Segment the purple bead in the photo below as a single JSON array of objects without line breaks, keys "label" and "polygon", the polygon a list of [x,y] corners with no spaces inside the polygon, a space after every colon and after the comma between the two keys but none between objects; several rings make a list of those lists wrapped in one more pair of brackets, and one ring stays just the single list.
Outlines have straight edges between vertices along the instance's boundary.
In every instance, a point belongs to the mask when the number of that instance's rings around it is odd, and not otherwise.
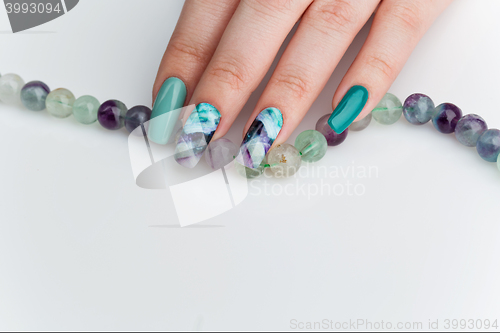
[{"label": "purple bead", "polygon": [[479,155],[485,160],[491,162],[497,162],[498,157],[500,153],[500,130],[496,129],[490,129],[483,133],[479,138],[476,147]]},{"label": "purple bead", "polygon": [[151,113],[152,113],[151,109],[145,106],[135,106],[129,110],[126,114],[124,124],[129,133],[130,133],[142,124],[143,124],[149,121],[151,117]]},{"label": "purple bead", "polygon": [[124,126],[124,119],[127,112],[127,108],[124,103],[117,100],[108,100],[102,104],[99,108],[98,113],[98,120],[101,125],[105,128],[111,130],[117,130]]},{"label": "purple bead", "polygon": [[341,134],[337,134],[330,126],[328,123],[328,120],[332,114],[328,114],[321,117],[316,124],[316,130],[322,133],[325,137],[327,141],[328,146],[335,146],[339,145],[344,142],[348,134],[349,129],[344,130]]},{"label": "purple bead", "polygon": [[205,159],[212,169],[217,170],[229,164],[238,155],[239,149],[233,142],[225,138],[221,138],[215,141],[211,141],[206,150],[205,155]]},{"label": "purple bead", "polygon": [[444,103],[437,106],[435,110],[434,116],[432,117],[432,121],[435,128],[440,132],[446,134],[453,133],[459,120],[462,116],[462,112],[460,108],[453,104],[449,103]]},{"label": "purple bead", "polygon": [[21,91],[21,100],[23,104],[28,110],[35,111],[40,111],[45,110],[46,106],[45,102],[47,97],[50,92],[50,88],[44,83],[40,81],[31,81],[24,85]]},{"label": "purple bead", "polygon": [[488,128],[486,123],[483,118],[477,115],[473,114],[469,114],[461,118],[458,122],[455,129],[455,134],[458,141],[464,145],[470,147],[475,147],[479,138]]},{"label": "purple bead", "polygon": [[431,98],[426,95],[420,93],[416,93],[409,96],[405,101],[403,107],[403,113],[408,122],[415,125],[421,125],[426,123],[431,120],[435,110],[435,105]]}]

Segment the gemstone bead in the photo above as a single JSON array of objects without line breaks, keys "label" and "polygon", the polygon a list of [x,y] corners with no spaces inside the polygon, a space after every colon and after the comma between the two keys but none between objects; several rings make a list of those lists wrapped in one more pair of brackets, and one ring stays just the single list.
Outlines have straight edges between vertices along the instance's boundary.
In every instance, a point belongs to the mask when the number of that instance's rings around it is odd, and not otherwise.
[{"label": "gemstone bead", "polygon": [[71,115],[73,107],[75,100],[75,96],[68,90],[63,88],[59,88],[50,92],[46,99],[46,106],[48,113],[55,117],[60,118],[65,118]]},{"label": "gemstone bead", "polygon": [[432,120],[434,127],[440,132],[445,134],[454,133],[455,129],[458,122],[462,116],[462,112],[460,108],[453,104],[449,103],[444,103],[437,106],[433,115]]},{"label": "gemstone bead", "polygon": [[117,100],[109,100],[100,105],[98,112],[98,120],[102,127],[111,130],[118,130],[124,126],[124,119],[128,110],[125,104]]},{"label": "gemstone bead", "polygon": [[470,147],[475,147],[479,138],[488,128],[486,123],[483,118],[477,115],[473,114],[468,114],[470,115],[463,116],[457,123],[455,130],[455,134],[458,141],[464,145]]},{"label": "gemstone bead", "polygon": [[282,178],[291,176],[297,172],[301,165],[301,159],[300,152],[293,146],[289,144],[284,143],[284,144],[279,145],[268,152],[267,161],[270,166],[270,169],[274,176],[278,178]]},{"label": "gemstone bead", "polygon": [[32,81],[26,84],[25,84],[21,91],[21,101],[25,107],[29,110],[34,111],[43,111],[46,107],[46,98],[50,92],[50,88],[44,83],[40,81]]},{"label": "gemstone bead", "polygon": [[497,166],[500,171],[500,157],[498,157],[497,160]]},{"label": "gemstone bead", "polygon": [[485,160],[491,162],[496,162],[500,152],[500,130],[496,129],[490,129],[485,132],[479,137],[476,148],[480,156]]},{"label": "gemstone bead", "polygon": [[20,97],[21,91],[25,83],[19,75],[15,74],[6,74],[0,77],[0,100],[6,104],[15,105],[19,105],[21,101],[20,102]]},{"label": "gemstone bead", "polygon": [[74,102],[73,109],[73,115],[77,121],[83,124],[91,124],[97,121],[97,114],[100,103],[95,97],[86,95],[80,97]]},{"label": "gemstone bead", "polygon": [[211,141],[206,150],[205,155],[205,160],[212,169],[217,170],[225,166],[231,162],[235,158],[238,153],[239,149],[233,142],[228,139],[224,138],[219,139],[214,141]]},{"label": "gemstone bead", "polygon": [[262,164],[257,167],[258,168],[252,169],[247,167],[235,161],[234,164],[235,167],[237,172],[242,176],[247,178],[248,179],[252,179],[257,177],[261,175],[264,171],[264,165]]},{"label": "gemstone bead", "polygon": [[324,135],[318,131],[314,130],[306,130],[298,135],[295,141],[295,148],[300,152],[302,160],[308,162],[314,162],[318,161],[325,156],[328,146],[327,141]]},{"label": "gemstone bead", "polygon": [[371,122],[372,118],[372,114],[370,113],[363,118],[363,119],[352,123],[349,127],[350,130],[353,131],[361,131],[368,127]]},{"label": "gemstone bead", "polygon": [[142,124],[142,125],[148,122],[151,117],[152,111],[149,107],[145,106],[135,106],[126,112],[124,123],[127,130],[130,133]]},{"label": "gemstone bead", "polygon": [[415,125],[421,125],[426,123],[430,121],[434,113],[435,109],[434,103],[431,98],[426,95],[420,93],[416,93],[409,96],[405,101],[403,107],[403,113],[408,122]]},{"label": "gemstone bead", "polygon": [[342,143],[346,138],[348,134],[349,129],[344,130],[341,134],[337,134],[330,126],[328,123],[328,120],[332,114],[328,114],[321,117],[316,124],[316,131],[320,132],[326,139],[328,146],[336,146]]},{"label": "gemstone bead", "polygon": [[390,93],[387,93],[372,111],[372,115],[375,120],[380,124],[389,125],[393,124],[399,120],[403,111],[402,103],[396,96]]}]

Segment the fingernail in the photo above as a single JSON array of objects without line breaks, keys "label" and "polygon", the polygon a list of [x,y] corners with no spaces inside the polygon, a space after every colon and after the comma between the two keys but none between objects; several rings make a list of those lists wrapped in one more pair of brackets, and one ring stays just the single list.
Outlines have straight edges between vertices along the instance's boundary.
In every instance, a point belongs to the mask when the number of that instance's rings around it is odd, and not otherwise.
[{"label": "fingernail", "polygon": [[207,103],[202,103],[197,105],[187,120],[179,137],[175,151],[174,158],[181,165],[190,168],[192,168],[197,165],[214,134],[218,126],[221,116],[219,111],[213,106]]},{"label": "fingernail", "polygon": [[261,111],[249,128],[240,147],[240,152],[236,160],[241,164],[249,168],[254,169],[260,165],[282,128],[283,124],[283,117],[281,111],[276,108],[272,107]]},{"label": "fingernail", "polygon": [[363,109],[368,99],[369,94],[366,88],[362,86],[357,85],[350,88],[336,108],[328,120],[328,123],[335,132],[339,134],[343,132],[357,117]]},{"label": "fingernail", "polygon": [[176,122],[184,105],[186,96],[186,87],[183,81],[175,77],[171,77],[164,82],[156,98],[153,108],[150,122],[149,123],[148,136],[149,140],[159,144],[167,144],[172,133]]}]

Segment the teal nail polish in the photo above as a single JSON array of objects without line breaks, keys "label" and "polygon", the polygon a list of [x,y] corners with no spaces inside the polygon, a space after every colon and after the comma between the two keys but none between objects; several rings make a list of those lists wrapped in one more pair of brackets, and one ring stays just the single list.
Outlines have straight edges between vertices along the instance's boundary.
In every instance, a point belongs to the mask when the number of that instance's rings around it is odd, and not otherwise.
[{"label": "teal nail polish", "polygon": [[156,98],[153,108],[150,122],[149,123],[148,136],[149,140],[159,144],[166,144],[169,140],[175,125],[184,105],[187,93],[185,85],[183,81],[175,77],[171,77],[164,82]]},{"label": "teal nail polish", "polygon": [[369,94],[366,88],[362,86],[357,85],[350,88],[336,108],[328,120],[328,123],[335,132],[339,134],[343,132],[357,117],[363,109],[368,99]]}]

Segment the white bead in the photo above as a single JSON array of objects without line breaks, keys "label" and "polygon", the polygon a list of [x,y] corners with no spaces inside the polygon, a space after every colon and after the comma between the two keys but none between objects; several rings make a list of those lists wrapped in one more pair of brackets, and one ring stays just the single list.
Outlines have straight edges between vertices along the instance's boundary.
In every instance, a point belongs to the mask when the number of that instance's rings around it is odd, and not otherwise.
[{"label": "white bead", "polygon": [[270,151],[269,152],[267,158],[268,164],[270,165],[270,169],[274,176],[278,178],[282,178],[291,176],[297,172],[301,165],[301,158],[300,153],[294,146],[285,143],[277,146]]},{"label": "white bead", "polygon": [[0,77],[0,100],[6,104],[15,105],[20,105],[21,101],[20,97],[21,91],[25,83],[21,77],[16,74],[7,74]]}]

